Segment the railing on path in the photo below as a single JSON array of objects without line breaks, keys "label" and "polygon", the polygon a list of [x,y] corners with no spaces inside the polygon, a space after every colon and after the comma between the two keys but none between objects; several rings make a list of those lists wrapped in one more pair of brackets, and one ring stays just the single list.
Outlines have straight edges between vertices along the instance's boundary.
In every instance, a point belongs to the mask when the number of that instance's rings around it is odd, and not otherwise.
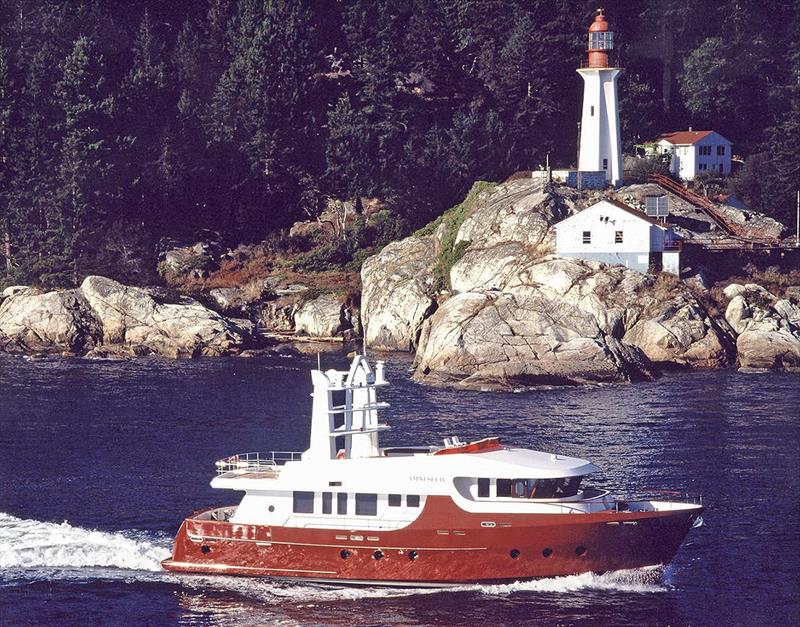
[{"label": "railing on path", "polygon": [[715,204],[705,197],[695,193],[665,175],[655,173],[650,175],[649,180],[659,185],[663,188],[702,210],[725,232],[731,236],[749,243],[768,244],[775,244],[774,238],[764,237],[756,237],[747,229],[729,220]]}]

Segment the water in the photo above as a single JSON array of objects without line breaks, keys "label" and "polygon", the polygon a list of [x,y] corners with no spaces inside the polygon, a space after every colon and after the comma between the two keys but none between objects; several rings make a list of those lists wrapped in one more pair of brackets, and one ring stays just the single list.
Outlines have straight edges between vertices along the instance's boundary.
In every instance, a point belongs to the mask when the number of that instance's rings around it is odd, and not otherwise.
[{"label": "water", "polygon": [[[800,482],[800,375],[760,375],[723,371],[678,373],[648,384],[529,391],[515,394],[459,392],[426,388],[407,380],[408,360],[392,356],[388,373],[394,385],[382,396],[394,405],[384,414],[393,429],[382,437],[386,444],[430,443],[455,434],[464,440],[497,434],[518,445],[585,457],[605,469],[593,484],[623,492],[658,487],[702,492],[706,498],[705,525],[693,531],[669,568],[555,578],[517,584],[436,590],[344,589],[226,577],[175,576],[159,570],[183,515],[201,507],[237,503],[237,496],[209,488],[214,459],[247,450],[300,450],[306,447],[309,427],[311,358],[225,358],[180,362],[155,360],[116,361],[0,359],[0,624],[364,625],[595,624],[634,625],[800,625],[800,507],[797,495]],[[327,356],[325,365],[344,367],[344,358]]]}]

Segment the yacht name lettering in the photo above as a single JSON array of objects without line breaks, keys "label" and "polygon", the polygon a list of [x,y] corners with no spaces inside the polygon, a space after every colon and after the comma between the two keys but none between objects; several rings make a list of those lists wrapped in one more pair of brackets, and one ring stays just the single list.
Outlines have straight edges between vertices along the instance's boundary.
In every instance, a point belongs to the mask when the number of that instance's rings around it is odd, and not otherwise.
[{"label": "yacht name lettering", "polygon": [[442,483],[445,481],[443,477],[436,477],[416,475],[410,475],[409,477],[410,481],[421,482],[427,482]]}]

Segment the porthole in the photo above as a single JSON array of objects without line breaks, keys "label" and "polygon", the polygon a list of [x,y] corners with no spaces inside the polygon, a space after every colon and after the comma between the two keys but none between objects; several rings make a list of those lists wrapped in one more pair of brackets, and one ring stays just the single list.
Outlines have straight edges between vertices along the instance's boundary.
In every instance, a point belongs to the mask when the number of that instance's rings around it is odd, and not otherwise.
[{"label": "porthole", "polygon": [[346,560],[351,555],[350,551],[344,549],[340,551],[340,555],[341,559]]},{"label": "porthole", "polygon": [[575,554],[580,557],[585,555],[587,551],[586,547],[581,546],[577,546],[575,550]]},{"label": "porthole", "polygon": [[520,553],[521,552],[517,549],[512,549],[509,554],[512,559],[516,559],[519,557]]},{"label": "porthole", "polygon": [[381,550],[377,550],[373,553],[373,557],[375,560],[379,560],[383,558],[384,556],[383,552]]},{"label": "porthole", "polygon": [[275,507],[272,505],[271,504],[268,508],[269,513],[270,512],[274,512],[275,511]]},{"label": "porthole", "polygon": [[409,560],[413,561],[417,559],[419,556],[417,551],[412,550],[408,552],[408,556]]},{"label": "porthole", "polygon": [[211,547],[207,545],[202,545],[201,547],[201,551],[203,554],[207,554],[211,551]]},{"label": "porthole", "polygon": [[551,556],[553,552],[554,551],[550,548],[546,548],[542,550],[542,553],[543,557],[547,558]]}]

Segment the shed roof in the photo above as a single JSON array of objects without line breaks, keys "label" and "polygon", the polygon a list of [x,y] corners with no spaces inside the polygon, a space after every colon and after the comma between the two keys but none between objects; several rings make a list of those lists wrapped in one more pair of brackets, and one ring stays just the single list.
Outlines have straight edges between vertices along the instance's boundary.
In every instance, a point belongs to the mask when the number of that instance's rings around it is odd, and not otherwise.
[{"label": "shed roof", "polygon": [[[684,131],[676,131],[660,135],[657,139],[658,142],[664,140],[674,145],[691,145],[716,132],[712,130],[695,131],[693,130],[688,130]],[[723,140],[730,142],[725,138],[717,133]]]}]

